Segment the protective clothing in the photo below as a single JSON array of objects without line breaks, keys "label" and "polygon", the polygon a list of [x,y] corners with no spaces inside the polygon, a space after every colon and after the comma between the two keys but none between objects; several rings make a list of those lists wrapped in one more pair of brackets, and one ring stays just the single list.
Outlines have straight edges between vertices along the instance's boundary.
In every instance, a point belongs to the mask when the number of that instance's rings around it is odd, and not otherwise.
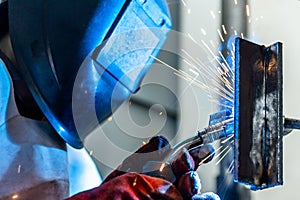
[{"label": "protective clothing", "polygon": [[208,157],[213,157],[214,152],[212,146],[200,146],[197,148],[193,148],[191,154],[186,150],[184,150],[175,157],[170,165],[165,167],[162,169],[152,169],[155,171],[151,171],[147,165],[153,162],[162,165],[162,161],[171,148],[167,140],[164,137],[158,136],[153,138],[145,145],[141,147],[133,154],[124,160],[123,163],[104,180],[103,184],[98,187],[91,190],[80,193],[68,199],[69,200],[102,199],[171,199],[178,200],[182,199],[201,198],[205,196],[211,199],[217,199],[216,194],[200,194],[201,185],[198,175],[194,172],[198,167],[199,163]]}]

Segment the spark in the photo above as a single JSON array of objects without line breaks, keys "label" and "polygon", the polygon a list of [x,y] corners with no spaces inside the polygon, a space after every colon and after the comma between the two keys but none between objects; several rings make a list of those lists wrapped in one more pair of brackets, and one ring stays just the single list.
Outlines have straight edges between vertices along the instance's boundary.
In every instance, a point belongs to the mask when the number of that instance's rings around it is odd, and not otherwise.
[{"label": "spark", "polygon": [[[209,51],[211,54],[222,68],[222,64],[216,56],[215,54],[214,56],[214,54],[207,44],[202,40],[201,40],[204,45]],[[222,79],[222,78],[219,74],[218,76],[221,81]]]},{"label": "spark", "polygon": [[[213,71],[210,67],[206,67],[204,64],[200,64],[198,65],[203,67],[201,68],[206,71],[204,72],[208,74],[206,75],[208,75],[213,79],[211,80],[217,81],[215,80],[215,76],[216,77],[220,78],[217,80],[218,83],[220,83],[219,80],[221,78],[218,73],[214,70]],[[198,62],[201,63],[201,62],[198,58]]]},{"label": "spark", "polygon": [[19,175],[21,171],[21,167],[22,167],[19,163],[18,168],[18,173]]},{"label": "spark", "polygon": [[183,63],[184,62],[188,65],[194,68],[194,65],[185,59],[183,59]]},{"label": "spark", "polygon": [[199,73],[192,69],[189,69],[189,71],[196,75],[198,78],[199,74]]},{"label": "spark", "polygon": [[111,115],[108,119],[109,123],[110,122],[114,119],[113,118]]},{"label": "spark", "polygon": [[163,112],[160,112],[159,115],[162,116],[163,114]]},{"label": "spark", "polygon": [[[198,80],[195,79],[198,77],[193,77],[185,72],[181,70],[174,69],[173,67],[161,60],[153,56],[151,56],[151,57],[165,66],[175,71],[174,74],[183,79],[190,82],[190,85],[193,85],[198,87],[202,89],[211,91],[219,95],[224,98],[233,103],[233,99],[225,94],[223,93],[227,93],[229,92],[224,89],[225,88],[218,85],[217,88],[211,88],[209,87],[204,83]],[[202,40],[207,47],[213,55],[213,53],[212,52],[205,42]],[[197,69],[196,67],[193,68]],[[230,95],[232,95],[231,93]]]},{"label": "spark", "polygon": [[234,134],[230,134],[229,137],[222,141],[221,140],[221,144],[223,144],[227,142],[233,138],[234,136]]},{"label": "spark", "polygon": [[234,168],[234,161],[232,161],[229,166],[227,170],[227,173],[231,174]]},{"label": "spark", "polygon": [[186,7],[187,5],[185,1],[183,0],[181,0],[182,4]]},{"label": "spark", "polygon": [[[210,154],[205,158],[202,160],[201,161],[198,165],[199,166],[202,164],[211,157],[218,151],[222,148],[224,147],[222,146],[219,147],[219,148],[214,151],[214,152]],[[199,147],[201,145],[197,146],[193,148],[189,149],[190,152],[192,150]]]},{"label": "spark", "polygon": [[199,45],[199,44],[189,33],[187,34],[188,36],[194,43]]},{"label": "spark", "polygon": [[213,48],[215,48],[215,45],[211,39],[210,42],[210,43]]},{"label": "spark", "polygon": [[170,69],[171,69],[178,72],[178,70],[174,68],[165,62],[151,55],[149,56],[151,57],[162,64]]},{"label": "spark", "polygon": [[193,84],[201,88],[205,88],[204,84],[203,83],[197,84],[193,83],[193,82],[195,79],[185,72],[181,70],[178,70],[174,68],[168,64],[161,60],[151,55],[150,55],[151,57],[165,66],[174,71],[174,74],[179,77],[182,78],[187,81],[191,81],[190,85],[191,84]]},{"label": "spark", "polygon": [[204,36],[207,35],[206,31],[202,28],[201,27],[201,31]]},{"label": "spark", "polygon": [[186,6],[188,14],[192,13],[191,12],[191,9],[188,7],[186,2],[184,1],[186,0],[181,0],[181,1],[185,8]]},{"label": "spark", "polygon": [[213,10],[210,10],[210,13],[213,19],[217,18],[216,17]]},{"label": "spark", "polygon": [[246,6],[246,14],[248,18],[250,15],[250,8],[248,4]]},{"label": "spark", "polygon": [[222,42],[224,42],[225,41],[219,29],[217,29],[217,31]]},{"label": "spark", "polygon": [[17,199],[19,197],[18,194],[16,194],[12,196],[12,199]]},{"label": "spark", "polygon": [[225,62],[226,66],[227,67],[225,71],[229,70],[228,71],[233,75],[234,73],[231,68],[224,56],[220,50],[219,53],[219,54],[224,62]]},{"label": "spark", "polygon": [[201,163],[200,161],[198,165],[199,166],[204,163],[204,162],[210,158],[214,155],[214,153],[210,153],[209,155],[202,160],[201,159]]},{"label": "spark", "polygon": [[232,149],[231,146],[218,161],[216,164],[217,165],[225,158]]},{"label": "spark", "polygon": [[[214,92],[224,98],[231,102],[233,102],[232,97],[234,96],[226,90],[224,88],[222,85],[218,85],[221,83],[218,81],[213,80],[215,79],[211,79],[212,82],[215,87],[216,88],[212,88],[207,86],[209,90],[210,91]],[[198,82],[196,81],[195,81],[196,83]]]},{"label": "spark", "polygon": [[162,164],[160,167],[159,171],[162,172],[165,167],[165,165],[167,164],[163,163]]},{"label": "spark", "polygon": [[[216,155],[215,159],[221,156],[222,153],[226,151],[226,150],[230,148],[231,147],[227,146],[217,155]],[[223,147],[222,145],[221,147]]]},{"label": "spark", "polygon": [[[217,57],[216,56],[205,42],[206,41],[202,40],[201,41],[203,44],[208,50],[213,57],[218,63],[220,66],[221,64]],[[218,30],[219,32],[219,29]]]},{"label": "spark", "polygon": [[221,26],[223,31],[225,35],[227,35],[227,31],[225,25],[223,25]]},{"label": "spark", "polygon": [[185,81],[189,81],[189,78],[186,77],[179,73],[175,72],[172,73],[180,78],[184,79]]},{"label": "spark", "polygon": [[[182,48],[183,53],[185,53],[188,57],[192,61],[197,65],[201,67],[202,65],[202,69],[206,71],[205,72],[204,74],[202,71],[201,71],[195,66],[185,60],[184,61],[189,65],[197,71],[195,71],[198,78],[199,74],[200,75],[199,73],[207,75],[211,77],[213,81],[218,83],[219,85],[219,81],[216,81],[214,76],[212,75],[213,74],[215,73],[213,71],[212,74],[210,72],[210,71],[205,70],[207,69],[208,68],[204,65],[200,63],[202,62],[200,60],[199,62],[193,58],[190,54],[183,49]],[[208,69],[210,69],[209,67]],[[219,87],[221,87],[220,85]]]},{"label": "spark", "polygon": [[90,157],[91,156],[93,155],[93,151],[92,149],[89,153]]},{"label": "spark", "polygon": [[179,69],[179,73],[180,72],[184,75],[191,78],[192,79],[194,78],[192,77],[187,73],[181,69]]},{"label": "spark", "polygon": [[142,146],[146,145],[147,143],[148,142],[144,141],[142,142]]},{"label": "spark", "polygon": [[135,186],[136,186],[137,182],[137,175],[134,180],[132,185]]},{"label": "spark", "polygon": [[244,39],[244,34],[242,32],[241,35],[242,39]]}]

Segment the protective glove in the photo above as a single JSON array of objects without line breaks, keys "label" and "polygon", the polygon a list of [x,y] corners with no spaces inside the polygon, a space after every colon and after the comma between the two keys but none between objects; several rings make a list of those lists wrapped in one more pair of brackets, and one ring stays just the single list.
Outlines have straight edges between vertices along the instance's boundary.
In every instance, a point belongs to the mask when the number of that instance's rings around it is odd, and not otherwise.
[{"label": "protective glove", "polygon": [[172,161],[170,165],[164,166],[162,162],[171,149],[171,148],[167,140],[164,137],[158,136],[153,138],[145,145],[140,148],[133,154],[126,158],[121,165],[108,176],[100,186],[94,189],[80,193],[68,199],[71,200],[96,199],[172,199],[176,200],[185,199],[219,199],[219,197],[212,193],[200,194],[201,185],[198,175],[195,171],[198,167],[200,163],[204,163],[208,162],[213,158],[214,150],[211,145],[202,145],[191,150],[183,149]]}]

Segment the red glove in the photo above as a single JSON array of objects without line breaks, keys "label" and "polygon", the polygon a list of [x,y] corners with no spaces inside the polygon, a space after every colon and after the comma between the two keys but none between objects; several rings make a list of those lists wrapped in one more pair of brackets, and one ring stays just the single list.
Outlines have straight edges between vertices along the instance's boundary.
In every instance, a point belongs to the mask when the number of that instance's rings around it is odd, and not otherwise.
[{"label": "red glove", "polygon": [[[148,170],[150,166],[158,164],[160,167],[164,158],[170,150],[170,146],[168,142],[164,137],[159,136],[153,138],[145,145],[140,148],[133,154],[124,160],[121,166],[110,174],[99,187],[78,194],[68,199],[71,200],[104,199],[172,199],[176,200],[185,199],[219,199],[214,193],[206,194],[199,194],[201,187],[200,180],[197,173],[195,171],[201,162],[207,162],[211,160],[214,150],[210,145],[204,145],[189,151],[185,149],[175,157],[170,166],[165,166],[163,170],[158,170],[146,173],[152,175],[150,176],[140,173],[145,171],[145,165]],[[157,178],[152,176],[156,176],[164,178]],[[173,185],[170,181],[174,182]]]}]

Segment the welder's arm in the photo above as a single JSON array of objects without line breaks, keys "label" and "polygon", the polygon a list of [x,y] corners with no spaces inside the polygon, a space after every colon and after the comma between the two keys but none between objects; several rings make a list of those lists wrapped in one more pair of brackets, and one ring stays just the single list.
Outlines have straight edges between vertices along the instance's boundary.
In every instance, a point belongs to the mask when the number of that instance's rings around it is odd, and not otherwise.
[{"label": "welder's arm", "polygon": [[200,191],[201,187],[200,180],[197,173],[195,171],[201,162],[213,153],[214,149],[210,146],[202,146],[189,151],[185,149],[175,157],[169,166],[165,166],[163,170],[150,171],[149,166],[157,164],[163,164],[162,161],[171,149],[169,143],[165,138],[159,136],[153,138],[145,145],[140,148],[133,154],[124,160],[122,164],[106,178],[100,186],[91,190],[80,193],[68,199],[70,200],[89,199],[177,199],[219,199],[219,197],[212,193],[201,194]]}]

